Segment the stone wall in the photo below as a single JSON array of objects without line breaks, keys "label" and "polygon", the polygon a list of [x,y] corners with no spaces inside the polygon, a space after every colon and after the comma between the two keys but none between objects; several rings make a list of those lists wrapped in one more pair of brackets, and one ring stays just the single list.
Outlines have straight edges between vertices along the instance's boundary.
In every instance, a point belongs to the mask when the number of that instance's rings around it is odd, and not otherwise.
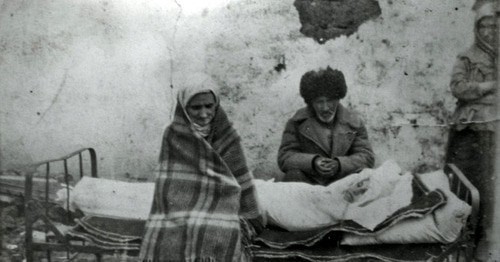
[{"label": "stone wall", "polygon": [[447,133],[446,121],[455,105],[448,87],[451,69],[456,55],[472,43],[473,1],[461,0],[378,0],[381,14],[361,24],[354,33],[329,40],[321,44],[300,32],[302,24],[293,0],[274,1],[254,0],[212,1],[210,6],[202,6],[194,1],[148,1],[97,0],[91,1],[40,0],[36,1],[3,1],[0,10],[0,169],[60,156],[82,147],[94,147],[98,153],[101,176],[120,178],[126,174],[136,177],[150,176],[156,163],[163,131],[171,119],[177,85],[192,72],[202,71],[214,77],[221,87],[222,103],[242,137],[249,164],[258,177],[279,176],[276,165],[276,154],[286,120],[304,104],[298,93],[298,84],[303,72],[328,66],[344,71],[349,93],[342,103],[359,111],[365,119],[377,157],[377,163],[393,157],[404,169],[420,171],[442,167]]}]

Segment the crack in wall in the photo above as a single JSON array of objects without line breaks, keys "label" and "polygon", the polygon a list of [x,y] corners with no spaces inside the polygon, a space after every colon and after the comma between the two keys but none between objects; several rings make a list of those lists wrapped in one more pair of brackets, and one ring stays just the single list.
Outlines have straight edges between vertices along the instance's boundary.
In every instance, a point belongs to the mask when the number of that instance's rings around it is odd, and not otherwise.
[{"label": "crack in wall", "polygon": [[[175,45],[175,40],[178,28],[178,24],[182,13],[183,11],[182,5],[176,0],[174,0],[175,4],[179,7],[179,11],[177,14],[176,20],[174,25],[174,29],[172,35],[172,47],[167,46],[167,47],[169,53],[170,61],[170,99],[171,97],[170,106],[171,104],[170,112],[174,112],[175,108],[176,100],[175,98],[173,78],[174,68],[174,52],[176,48]],[[174,114],[170,114],[170,120],[172,120]]]},{"label": "crack in wall", "polygon": [[49,106],[45,109],[43,113],[41,113],[40,118],[35,125],[36,126],[43,120],[46,115],[55,104],[57,101],[63,89],[66,84],[67,76],[68,78],[68,73],[69,69],[65,69],[65,71],[63,77],[56,94],[53,98]]}]

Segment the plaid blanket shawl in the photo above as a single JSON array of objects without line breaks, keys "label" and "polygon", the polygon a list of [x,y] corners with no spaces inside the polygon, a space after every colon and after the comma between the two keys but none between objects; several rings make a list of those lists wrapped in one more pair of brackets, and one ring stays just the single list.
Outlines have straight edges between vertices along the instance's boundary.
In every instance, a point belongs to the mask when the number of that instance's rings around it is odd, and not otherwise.
[{"label": "plaid blanket shawl", "polygon": [[113,250],[126,250],[136,252],[140,249],[141,238],[144,231],[144,220],[142,220],[93,216],[86,216],[79,219],[74,219],[77,225],[65,232],[70,236],[82,239],[88,241],[88,245],[97,246],[102,249]]},{"label": "plaid blanket shawl", "polygon": [[213,120],[211,134],[205,139],[192,131],[184,110],[178,103],[173,123],[165,130],[160,158],[160,168],[157,175],[154,200],[150,216],[147,222],[139,257],[144,261],[240,261],[243,257],[239,217],[250,218],[259,216],[252,177],[248,170],[240,143],[240,139],[222,108],[218,108]]}]

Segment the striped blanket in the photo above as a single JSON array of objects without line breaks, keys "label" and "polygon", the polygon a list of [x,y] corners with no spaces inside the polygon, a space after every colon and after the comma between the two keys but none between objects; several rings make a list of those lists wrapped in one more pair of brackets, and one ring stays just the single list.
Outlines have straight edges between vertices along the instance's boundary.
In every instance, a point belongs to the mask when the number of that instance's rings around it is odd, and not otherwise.
[{"label": "striped blanket", "polygon": [[253,218],[259,216],[252,177],[248,170],[240,143],[240,139],[220,106],[216,112],[212,125],[214,129],[208,138],[202,138],[190,129],[189,122],[181,106],[177,105],[173,122],[165,131],[160,159],[160,167],[157,175],[153,205],[146,226],[140,253],[140,258],[144,261],[239,261],[245,258],[241,243],[240,218]]}]

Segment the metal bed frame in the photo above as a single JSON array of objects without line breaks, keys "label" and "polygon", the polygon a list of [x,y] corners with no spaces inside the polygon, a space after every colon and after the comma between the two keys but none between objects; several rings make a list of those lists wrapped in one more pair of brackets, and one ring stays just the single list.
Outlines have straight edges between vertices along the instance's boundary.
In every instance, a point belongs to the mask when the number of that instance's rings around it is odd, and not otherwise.
[{"label": "metal bed frame", "polygon": [[[33,262],[35,252],[46,252],[47,261],[51,261],[51,252],[55,251],[66,252],[69,261],[71,252],[82,253],[95,254],[97,261],[101,261],[103,254],[113,254],[121,250],[111,250],[89,245],[83,240],[76,241],[70,237],[60,232],[49,217],[49,209],[51,205],[49,197],[49,183],[51,166],[58,164],[63,166],[64,170],[64,184],[69,185],[68,159],[78,158],[80,178],[84,176],[84,171],[83,154],[88,153],[90,158],[90,167],[84,166],[90,169],[90,175],[97,178],[97,159],[95,150],[91,148],[84,148],[60,158],[40,162],[32,165],[35,170],[44,168],[45,186],[45,197],[42,199],[35,199],[33,192],[33,178],[36,173],[30,173],[26,175],[25,186],[25,225],[26,229],[25,242],[25,248],[26,262]],[[477,223],[477,216],[479,205],[479,195],[478,191],[455,165],[451,164],[447,164],[444,169],[450,182],[450,189],[461,199],[471,205],[472,211],[467,223],[460,236],[455,242],[443,246],[443,251],[439,256],[431,258],[430,261],[472,261],[474,246],[474,234]],[[38,219],[42,220],[46,229],[46,235],[44,242],[38,242],[34,240],[33,235],[34,230],[33,225]],[[66,187],[67,194],[66,205],[69,207],[70,188]],[[67,212],[66,222],[71,223],[73,218],[70,212]],[[52,236],[47,236],[50,231]],[[135,255],[132,251],[131,255]]]},{"label": "metal bed frame", "polygon": [[475,234],[478,222],[478,216],[480,201],[480,196],[478,191],[455,164],[447,164],[444,170],[448,177],[450,184],[450,190],[456,194],[456,196],[467,203],[471,206],[471,213],[468,219],[466,227],[462,232],[461,236],[453,243],[449,245],[449,248],[438,257],[439,261],[445,261],[448,256],[455,252],[456,252],[456,261],[463,257],[467,261],[473,261],[474,252],[475,246],[474,242],[475,238]]},{"label": "metal bed frame", "polygon": [[[66,185],[66,206],[69,207],[70,199],[69,179],[70,175],[68,171],[68,160],[73,158],[78,157],[79,171],[80,178],[84,177],[84,171],[83,154],[88,153],[90,160],[90,173],[92,177],[97,177],[97,157],[94,148],[82,148],[63,157],[44,161],[33,164],[31,170],[36,170],[45,167],[45,172],[43,176],[45,179],[45,195],[43,199],[35,199],[32,194],[34,173],[30,173],[26,174],[24,203],[25,211],[25,249],[26,261],[30,262],[34,261],[34,252],[38,251],[42,251],[46,252],[47,260],[51,262],[51,251],[66,251],[68,260],[70,260],[70,252],[87,253],[92,253],[96,255],[96,260],[101,262],[102,253],[110,253],[110,250],[104,250],[94,246],[86,245],[85,241],[81,241],[77,244],[67,236],[63,235],[56,227],[49,217],[49,210],[52,203],[49,197],[49,184],[51,165],[62,165],[64,169],[64,182]],[[33,238],[33,224],[40,219],[43,221],[45,228],[45,242],[36,242]],[[67,212],[66,222],[70,223],[72,219],[71,213]],[[49,231],[54,236],[48,236]]]}]

